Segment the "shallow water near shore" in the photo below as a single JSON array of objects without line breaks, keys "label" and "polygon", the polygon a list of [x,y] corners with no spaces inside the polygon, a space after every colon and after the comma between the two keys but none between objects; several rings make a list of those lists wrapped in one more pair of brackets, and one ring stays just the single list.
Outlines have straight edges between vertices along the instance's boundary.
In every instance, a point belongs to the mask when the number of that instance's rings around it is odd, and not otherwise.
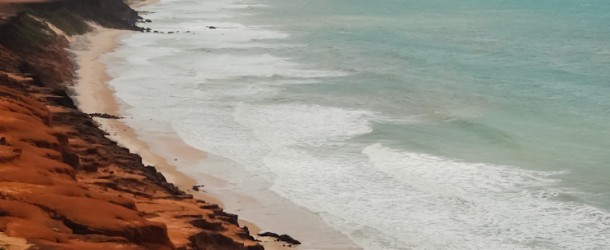
[{"label": "shallow water near shore", "polygon": [[305,238],[305,249],[334,248],[397,249],[572,249],[603,248],[610,244],[610,72],[610,26],[610,3],[599,1],[484,1],[480,0],[448,1],[287,1],[208,1],[170,0],[142,8],[153,22],[144,25],[167,34],[139,33],[123,38],[117,51],[106,56],[116,95],[125,103],[124,112],[134,118],[126,120],[145,141],[147,133],[172,131],[188,144],[212,154],[204,163],[183,164],[181,170],[196,178],[211,181],[207,192],[220,197],[228,209],[266,229]]}]

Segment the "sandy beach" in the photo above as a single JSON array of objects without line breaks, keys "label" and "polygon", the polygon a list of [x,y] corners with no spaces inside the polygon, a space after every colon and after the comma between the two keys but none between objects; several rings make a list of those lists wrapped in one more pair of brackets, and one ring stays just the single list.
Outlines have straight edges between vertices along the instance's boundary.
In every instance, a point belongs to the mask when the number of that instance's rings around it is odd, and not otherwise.
[{"label": "sandy beach", "polygon": [[[187,144],[175,133],[163,133],[147,131],[137,133],[126,123],[132,114],[121,113],[129,106],[114,95],[114,91],[107,81],[111,80],[106,71],[108,60],[100,61],[103,55],[115,50],[122,36],[128,36],[131,31],[114,30],[96,26],[95,31],[73,38],[71,49],[78,66],[76,71],[78,80],[73,89],[75,94],[73,98],[84,113],[100,113],[123,117],[123,119],[114,119],[94,118],[103,130],[108,132],[108,137],[142,157],[145,164],[155,166],[168,180],[179,188],[199,199],[225,207],[229,203],[229,211],[240,215],[239,224],[247,226],[254,237],[261,241],[265,249],[285,249],[281,243],[267,237],[257,237],[258,232],[267,231],[282,234],[286,233],[303,242],[303,246],[293,246],[292,249],[314,249],[318,247],[337,249],[358,249],[346,237],[330,227],[317,215],[303,208],[289,202],[269,191],[257,194],[246,194],[234,189],[229,181],[207,173],[198,166],[224,171],[234,171],[221,156],[210,155]],[[206,185],[199,192],[192,190],[193,185]],[[244,214],[248,215],[246,219],[242,218]],[[155,142],[152,146],[147,142]],[[265,226],[258,226],[260,222]]]},{"label": "sandy beach", "polygon": [[[111,79],[106,72],[106,66],[101,60],[101,56],[116,49],[118,40],[122,36],[129,35],[130,31],[111,29],[95,26],[95,30],[86,34],[72,38],[71,51],[74,55],[74,60],[78,66],[76,70],[77,83],[72,87],[74,94],[73,98],[79,108],[86,113],[99,113],[122,117],[120,101],[114,96],[114,92],[107,82]],[[133,129],[120,119],[114,119],[94,118],[101,128],[108,133],[108,137],[142,157],[144,164],[155,166],[166,178],[169,182],[174,184],[181,189],[197,198],[223,207],[222,197],[215,197],[200,191],[193,191],[193,185],[204,185],[209,181],[221,186],[224,181],[210,176],[202,176],[207,181],[203,184],[177,170],[177,166],[168,159],[154,153],[148,144],[139,138]],[[207,157],[206,152],[196,149],[185,143],[175,134],[158,134],[153,136],[155,140],[166,146],[163,150],[177,158],[172,159],[181,163],[195,164],[200,163]],[[266,249],[300,249],[297,247],[288,248],[270,238],[256,236],[261,230],[255,223],[241,219],[240,224],[248,227],[253,237],[258,238]]]},{"label": "sandy beach", "polygon": [[[77,105],[84,113],[100,113],[121,116],[119,104],[114,96],[114,92],[107,83],[111,79],[106,73],[106,66],[99,60],[102,55],[114,50],[119,36],[128,34],[129,31],[96,27],[94,31],[82,36],[76,37],[71,47],[75,55],[75,60],[78,66],[76,71],[78,80],[73,88]],[[102,128],[109,133],[109,137],[138,154],[142,156],[147,165],[153,165],[161,169],[168,180],[184,190],[190,190],[196,184],[195,180],[176,171],[175,167],[166,160],[150,152],[148,145],[137,138],[133,130],[120,120],[112,119],[95,118]],[[205,158],[205,153],[178,141],[167,138],[168,147],[180,152],[191,161],[199,161]]]}]

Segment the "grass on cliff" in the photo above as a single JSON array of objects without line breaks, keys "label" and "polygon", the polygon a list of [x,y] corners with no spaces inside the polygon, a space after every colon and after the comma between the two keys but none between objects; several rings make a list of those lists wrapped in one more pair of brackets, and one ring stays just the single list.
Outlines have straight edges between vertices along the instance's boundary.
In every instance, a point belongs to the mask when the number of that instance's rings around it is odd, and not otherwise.
[{"label": "grass on cliff", "polygon": [[30,9],[25,12],[34,16],[39,17],[49,22],[69,35],[74,35],[83,34],[90,31],[90,27],[84,20],[84,18],[64,8],[47,10],[39,9]]},{"label": "grass on cliff", "polygon": [[0,33],[3,34],[2,40],[14,46],[19,46],[28,45],[28,47],[41,46],[51,43],[54,39],[54,35],[47,25],[37,20],[33,17],[27,14],[20,14],[13,19],[10,23],[0,28]]},{"label": "grass on cliff", "polygon": [[13,47],[30,48],[40,48],[53,42],[56,37],[54,33],[42,20],[49,22],[69,35],[83,34],[89,31],[90,27],[84,20],[84,18],[64,8],[48,9],[50,10],[40,9],[35,9],[24,7],[19,15],[15,16],[12,20],[0,28],[0,43],[8,44]]}]

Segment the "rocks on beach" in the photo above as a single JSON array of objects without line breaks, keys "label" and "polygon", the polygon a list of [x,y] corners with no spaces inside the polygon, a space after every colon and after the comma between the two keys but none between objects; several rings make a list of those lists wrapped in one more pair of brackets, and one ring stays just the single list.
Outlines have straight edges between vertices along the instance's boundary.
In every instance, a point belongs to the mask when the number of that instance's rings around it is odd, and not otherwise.
[{"label": "rocks on beach", "polygon": [[280,235],[272,232],[262,232],[264,233],[259,233],[258,236],[275,238],[277,241],[281,241],[294,245],[300,245],[301,243],[301,242],[297,240],[286,234],[284,234]]},{"label": "rocks on beach", "polygon": [[197,192],[201,190],[201,188],[202,188],[206,185],[193,185],[192,189],[195,191],[197,191]]},{"label": "rocks on beach", "polygon": [[87,114],[91,117],[97,117],[107,119],[122,119],[122,117],[117,116],[104,113],[90,113],[92,114]]}]

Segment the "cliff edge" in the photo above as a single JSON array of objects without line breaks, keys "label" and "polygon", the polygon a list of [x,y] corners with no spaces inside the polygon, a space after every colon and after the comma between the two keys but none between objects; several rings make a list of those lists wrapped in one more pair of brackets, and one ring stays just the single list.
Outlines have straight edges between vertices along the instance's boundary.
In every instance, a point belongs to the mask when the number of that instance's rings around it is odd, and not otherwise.
[{"label": "cliff edge", "polygon": [[69,44],[65,34],[81,34],[91,30],[87,22],[94,22],[106,27],[139,30],[135,25],[139,17],[130,7],[120,0],[66,0],[40,3],[22,3],[11,6],[11,15],[0,18],[0,249],[264,249],[249,234],[247,228],[238,226],[236,215],[226,213],[216,205],[194,199],[171,184],[152,166],[143,166],[141,158],[107,138],[90,116],[79,111],[68,96],[67,89],[73,82],[74,67],[66,50]]}]

